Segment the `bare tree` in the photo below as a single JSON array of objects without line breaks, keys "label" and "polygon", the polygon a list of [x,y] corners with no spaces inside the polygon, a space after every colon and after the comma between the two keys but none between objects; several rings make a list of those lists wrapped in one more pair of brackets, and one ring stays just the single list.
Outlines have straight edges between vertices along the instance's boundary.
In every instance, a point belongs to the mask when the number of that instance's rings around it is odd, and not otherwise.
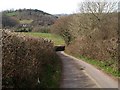
[{"label": "bare tree", "polygon": [[96,2],[92,0],[93,1],[89,0],[85,0],[87,1],[81,3],[80,6],[80,12],[83,13],[90,13],[96,18],[99,20],[100,20],[100,17],[99,17],[101,13],[102,15],[105,14],[103,15],[108,14],[113,12],[117,12],[118,8],[118,2],[113,2],[115,1],[110,2],[105,0],[97,2]]},{"label": "bare tree", "polygon": [[114,1],[102,0],[101,1],[99,0],[95,1],[97,0],[85,0],[85,2],[80,3],[80,13],[84,14],[84,16],[87,20],[89,16],[89,23],[91,23],[91,25],[88,25],[84,27],[87,28],[89,27],[91,31],[90,32],[88,35],[90,35],[96,31],[96,30],[101,31],[102,34],[100,35],[105,35],[105,36],[102,37],[106,37],[107,32],[108,34],[108,31],[106,27],[104,27],[110,24],[110,20],[113,20],[111,19],[112,17],[110,16],[116,13],[117,13],[118,9],[118,1]]}]

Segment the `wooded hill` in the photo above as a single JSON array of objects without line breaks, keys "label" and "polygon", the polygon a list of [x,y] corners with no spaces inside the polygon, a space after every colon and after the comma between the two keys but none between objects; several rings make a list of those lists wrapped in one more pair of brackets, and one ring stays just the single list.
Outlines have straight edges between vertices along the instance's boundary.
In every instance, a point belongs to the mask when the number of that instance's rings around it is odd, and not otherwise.
[{"label": "wooded hill", "polygon": [[[54,24],[54,22],[58,17],[42,11],[41,10],[33,9],[21,9],[17,10],[7,10],[3,12],[3,21],[2,19],[3,23],[3,28],[8,27],[6,28],[11,27],[13,27],[15,25],[17,31],[41,31],[39,30],[44,28],[45,30],[47,27],[47,30],[49,26],[53,24]],[[16,23],[13,25],[12,24],[11,26],[12,22]],[[9,23],[11,24],[8,24]],[[33,27],[35,28],[32,28]]]}]

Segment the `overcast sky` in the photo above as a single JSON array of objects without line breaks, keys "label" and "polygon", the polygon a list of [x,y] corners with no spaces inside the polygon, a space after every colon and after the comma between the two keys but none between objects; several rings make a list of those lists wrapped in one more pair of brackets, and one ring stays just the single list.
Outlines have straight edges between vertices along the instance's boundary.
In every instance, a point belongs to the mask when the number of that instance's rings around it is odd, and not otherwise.
[{"label": "overcast sky", "polygon": [[67,14],[76,12],[78,9],[78,4],[83,0],[0,0],[0,11],[3,10],[10,9],[14,8],[12,9],[17,9],[22,8],[20,9],[24,8],[31,9],[29,8],[33,9],[37,9],[42,10],[51,14],[56,14],[67,13]]},{"label": "overcast sky", "polygon": [[[29,8],[34,9],[38,9],[46,12],[52,14],[68,14],[78,12],[78,8],[79,8],[78,6],[80,2],[86,1],[88,0],[0,0],[0,11],[8,9],[8,10],[11,9],[22,9],[24,8],[31,9]],[[120,1],[118,0],[107,0],[110,1]],[[92,0],[95,1],[104,1],[102,0]]]}]

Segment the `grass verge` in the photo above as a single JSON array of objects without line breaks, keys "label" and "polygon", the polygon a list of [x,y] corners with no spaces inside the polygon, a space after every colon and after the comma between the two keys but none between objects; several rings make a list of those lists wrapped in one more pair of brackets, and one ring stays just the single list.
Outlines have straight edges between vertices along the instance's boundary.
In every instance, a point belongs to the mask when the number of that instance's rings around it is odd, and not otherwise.
[{"label": "grass verge", "polygon": [[[109,64],[108,62],[105,62],[105,61],[95,60],[95,59],[92,59],[85,56],[82,56],[82,55],[74,55],[74,54],[70,54],[71,55],[79,59],[82,59],[84,61],[95,66],[97,68],[107,73],[107,74],[112,75],[113,77],[120,78],[120,71],[119,70],[112,67]],[[69,54],[69,53],[68,53]],[[117,67],[117,66],[116,67]]]},{"label": "grass verge", "polygon": [[52,65],[48,64],[43,65],[44,69],[44,71],[41,76],[41,77],[45,77],[40,79],[42,80],[41,81],[39,85],[38,84],[38,88],[59,88],[60,84],[61,73],[62,69],[61,68],[62,64],[61,66],[61,61],[59,57],[56,55],[56,57],[52,60],[54,61],[53,65],[51,64]]}]

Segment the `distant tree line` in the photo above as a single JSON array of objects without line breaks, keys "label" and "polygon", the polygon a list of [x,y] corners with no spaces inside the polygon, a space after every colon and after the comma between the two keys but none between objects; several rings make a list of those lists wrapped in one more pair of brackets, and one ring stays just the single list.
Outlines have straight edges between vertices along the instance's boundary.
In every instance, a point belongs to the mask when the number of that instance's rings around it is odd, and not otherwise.
[{"label": "distant tree line", "polygon": [[14,27],[20,23],[16,20],[8,16],[3,13],[2,16],[2,28],[7,28]]},{"label": "distant tree line", "polygon": [[[9,10],[3,11],[3,16],[2,14],[3,22],[2,20],[3,24],[3,28],[13,28],[16,29],[14,30],[18,32],[18,31],[22,32],[26,31],[24,32],[34,31],[32,32],[36,31],[39,32],[37,31],[42,32],[49,32],[50,28],[49,27],[53,24],[54,24],[55,21],[58,17],[47,13],[43,11],[36,9],[22,9],[14,10],[13,9]],[[25,26],[27,27],[24,27]]]}]

